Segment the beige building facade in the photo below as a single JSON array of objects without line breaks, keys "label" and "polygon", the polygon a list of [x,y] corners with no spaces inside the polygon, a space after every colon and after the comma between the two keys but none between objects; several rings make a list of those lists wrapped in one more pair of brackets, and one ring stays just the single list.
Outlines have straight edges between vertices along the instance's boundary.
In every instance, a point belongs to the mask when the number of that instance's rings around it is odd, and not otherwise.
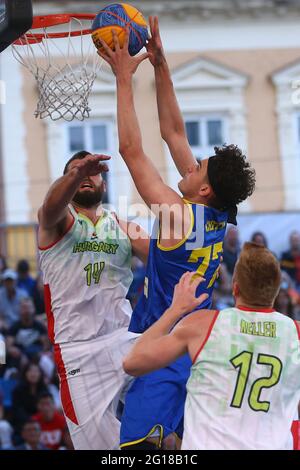
[{"label": "beige building facade", "polygon": [[[241,208],[241,213],[300,212],[300,38],[298,31],[300,16],[300,2],[286,2],[284,7],[273,1],[170,0],[166,1],[139,1],[133,2],[146,15],[159,14],[162,35],[178,100],[186,123],[188,135],[195,155],[201,158],[212,154],[214,145],[225,143],[236,143],[242,148],[257,171],[257,191]],[[114,77],[104,65],[99,73],[90,96],[91,117],[83,122],[75,121],[69,123],[35,119],[33,115],[37,98],[37,88],[33,77],[12,58],[8,50],[0,57],[1,77],[6,85],[6,105],[2,106],[2,161],[5,207],[4,224],[35,224],[37,211],[51,182],[61,175],[65,162],[75,151],[84,148],[92,152],[108,153],[112,155],[108,180],[109,202],[118,208],[120,199],[127,197],[126,204],[131,205],[141,202],[127,170],[118,153],[118,141],[116,125],[116,98]],[[142,131],[145,150],[156,164],[165,180],[175,188],[180,178],[171,160],[167,149],[160,136],[156,102],[154,76],[151,64],[143,62],[135,77],[134,84],[136,105]],[[95,12],[107,3],[102,1],[39,1],[34,2],[35,14],[41,14],[66,11]]]}]

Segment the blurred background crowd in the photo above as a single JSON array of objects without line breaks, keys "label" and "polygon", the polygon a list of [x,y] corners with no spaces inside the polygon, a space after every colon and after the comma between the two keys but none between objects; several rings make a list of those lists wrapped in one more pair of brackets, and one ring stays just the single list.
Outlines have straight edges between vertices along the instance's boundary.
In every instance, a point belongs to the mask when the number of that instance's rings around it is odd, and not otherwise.
[{"label": "blurred background crowd", "polygon": [[[54,362],[52,348],[47,335],[47,323],[45,310],[42,277],[40,273],[33,275],[28,260],[20,260],[16,266],[7,266],[5,258],[0,255],[0,338],[6,342],[6,364],[0,367],[0,449],[72,449],[72,445],[63,415],[59,395],[58,378]],[[295,320],[300,320],[300,232],[295,231],[290,234],[289,245],[283,253],[278,257],[282,268],[282,283],[275,305],[276,310]],[[223,260],[220,270],[220,275],[214,293],[214,308],[221,309],[234,305],[231,289],[233,271],[241,249],[241,245],[238,228],[230,227],[227,232],[224,245]],[[143,288],[145,268],[135,257],[133,263],[134,279],[127,297],[134,307]],[[268,241],[263,232],[254,232],[250,240],[268,247]]]}]

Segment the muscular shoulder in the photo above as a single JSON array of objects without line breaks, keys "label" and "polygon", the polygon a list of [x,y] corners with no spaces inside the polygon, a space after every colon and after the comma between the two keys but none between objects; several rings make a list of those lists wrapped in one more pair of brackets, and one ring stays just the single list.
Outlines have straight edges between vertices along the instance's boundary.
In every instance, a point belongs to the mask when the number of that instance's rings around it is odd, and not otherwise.
[{"label": "muscular shoulder", "polygon": [[187,345],[189,354],[193,362],[197,356],[201,347],[205,344],[206,341],[216,318],[217,311],[213,310],[199,310],[190,314],[181,321],[181,326],[179,327],[181,331],[180,333]]},{"label": "muscular shoulder", "polygon": [[210,323],[214,318],[217,310],[213,310],[203,309],[201,310],[197,310],[186,316],[182,321],[186,327],[187,327],[200,324],[205,325],[206,323]]},{"label": "muscular shoulder", "polygon": [[58,221],[56,223],[53,227],[47,225],[47,221],[46,223],[45,220],[42,208],[40,208],[38,215],[39,220],[38,233],[38,244],[39,248],[44,249],[47,247],[55,245],[59,241],[67,234],[72,227],[75,221],[76,221],[75,216],[67,207],[65,217]]},{"label": "muscular shoulder", "polygon": [[216,310],[210,310],[204,309],[202,310],[198,310],[190,314],[183,318],[177,326],[181,329],[181,334],[189,337],[189,338],[197,336],[201,336],[203,332],[206,332],[211,325],[214,319],[216,314]]}]

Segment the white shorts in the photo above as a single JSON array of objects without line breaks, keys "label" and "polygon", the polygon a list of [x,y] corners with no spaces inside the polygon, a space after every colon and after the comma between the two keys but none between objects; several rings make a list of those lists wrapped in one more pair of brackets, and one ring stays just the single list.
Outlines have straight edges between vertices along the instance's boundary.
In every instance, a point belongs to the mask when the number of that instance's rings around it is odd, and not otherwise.
[{"label": "white shorts", "polygon": [[60,379],[60,390],[63,409],[75,450],[110,450],[119,448],[120,423],[116,417],[116,409],[119,401],[127,390],[133,379],[125,373],[122,367],[122,360],[131,348],[138,334],[128,332],[127,328],[123,328],[108,335],[84,342],[68,343],[54,346],[55,359]]}]

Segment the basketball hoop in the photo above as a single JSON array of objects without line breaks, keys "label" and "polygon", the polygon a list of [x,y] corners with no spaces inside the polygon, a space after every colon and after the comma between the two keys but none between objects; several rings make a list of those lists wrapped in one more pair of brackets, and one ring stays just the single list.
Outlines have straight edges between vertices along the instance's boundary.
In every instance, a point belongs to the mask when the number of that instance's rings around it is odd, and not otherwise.
[{"label": "basketball hoop", "polygon": [[[75,119],[82,121],[89,116],[91,110],[88,103],[90,93],[94,82],[102,63],[97,54],[92,40],[85,37],[91,34],[91,24],[96,15],[92,14],[60,14],[56,15],[38,16],[34,18],[32,28],[12,44],[12,48],[15,59],[28,69],[34,77],[38,86],[39,98],[34,117],[42,119],[49,117],[55,121],[61,119],[68,121]],[[61,25],[68,24],[68,31],[62,31]]]}]

